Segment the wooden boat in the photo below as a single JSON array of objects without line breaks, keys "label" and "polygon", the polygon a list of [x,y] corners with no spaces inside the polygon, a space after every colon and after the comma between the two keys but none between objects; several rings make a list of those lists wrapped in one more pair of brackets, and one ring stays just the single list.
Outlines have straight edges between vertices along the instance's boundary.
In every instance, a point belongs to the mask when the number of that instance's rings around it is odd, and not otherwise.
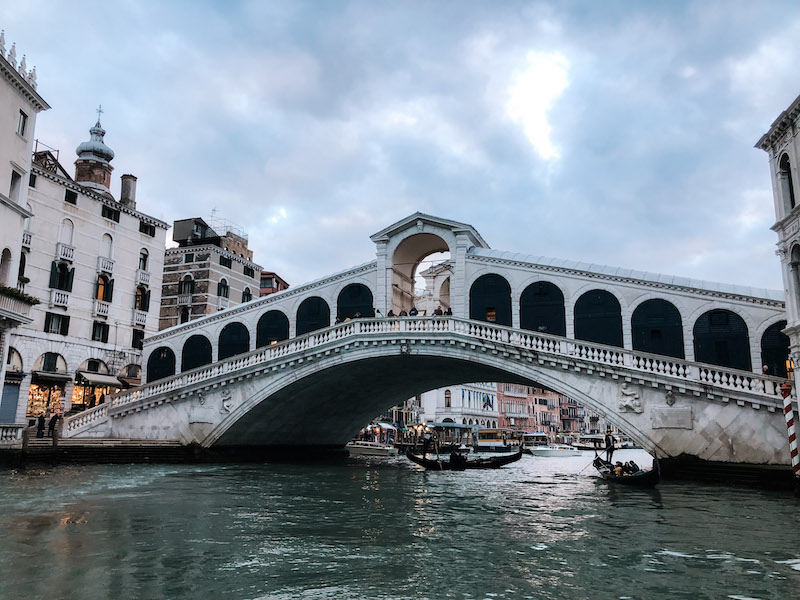
[{"label": "wooden boat", "polygon": [[594,459],[593,464],[600,474],[602,479],[616,483],[635,486],[650,487],[657,485],[660,480],[660,472],[657,458],[653,460],[653,468],[647,472],[641,470],[631,474],[616,475],[614,464],[605,460],[598,455]]},{"label": "wooden boat", "polygon": [[462,454],[452,452],[446,460],[440,459],[431,459],[415,454],[409,449],[406,453],[406,457],[413,462],[429,470],[445,470],[462,471],[468,469],[494,469],[518,461],[522,456],[521,446],[518,451],[512,454],[472,459],[471,460]]}]

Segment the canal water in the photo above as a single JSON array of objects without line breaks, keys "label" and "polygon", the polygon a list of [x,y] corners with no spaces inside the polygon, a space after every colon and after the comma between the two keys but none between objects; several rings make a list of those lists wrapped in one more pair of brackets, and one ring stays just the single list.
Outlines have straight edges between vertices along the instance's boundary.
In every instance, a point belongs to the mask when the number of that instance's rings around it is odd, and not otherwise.
[{"label": "canal water", "polygon": [[[453,598],[498,599],[788,599],[800,599],[800,502],[790,494],[684,483],[665,483],[653,490],[627,489],[602,483],[588,465],[592,454],[575,457],[529,458],[495,471],[425,472],[403,458],[351,459],[333,464],[161,465],[108,465],[41,467],[0,471],[0,598],[104,599],[111,598],[286,599]],[[641,451],[621,451],[618,457],[648,464]]]}]

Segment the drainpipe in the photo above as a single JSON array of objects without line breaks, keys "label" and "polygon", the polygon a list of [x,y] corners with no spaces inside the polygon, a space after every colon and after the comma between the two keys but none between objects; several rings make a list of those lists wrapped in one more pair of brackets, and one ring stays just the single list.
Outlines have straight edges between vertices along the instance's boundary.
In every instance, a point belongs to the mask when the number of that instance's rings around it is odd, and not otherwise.
[{"label": "drainpipe", "polygon": [[786,383],[781,385],[781,394],[784,400],[784,412],[787,428],[792,467],[794,478],[795,495],[800,496],[800,456],[798,453],[798,447],[795,424],[793,406],[792,388],[790,384]]}]

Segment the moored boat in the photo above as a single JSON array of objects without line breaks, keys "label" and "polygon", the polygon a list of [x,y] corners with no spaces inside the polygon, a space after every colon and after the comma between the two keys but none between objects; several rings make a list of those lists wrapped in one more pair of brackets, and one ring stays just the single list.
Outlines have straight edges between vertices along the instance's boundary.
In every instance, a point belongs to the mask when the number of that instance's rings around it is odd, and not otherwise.
[{"label": "moored boat", "polygon": [[558,444],[550,444],[552,445],[534,447],[530,450],[532,455],[542,457],[577,456],[581,454],[580,451],[568,445]]},{"label": "moored boat", "polygon": [[413,462],[429,470],[447,470],[460,471],[468,469],[494,469],[518,461],[522,456],[522,448],[520,447],[518,451],[512,454],[506,452],[504,455],[469,459],[464,455],[453,451],[445,460],[441,457],[437,458],[428,458],[425,456],[417,455],[408,450],[406,453],[406,457]]},{"label": "moored boat", "polygon": [[390,456],[399,454],[397,448],[391,445],[378,442],[366,441],[352,441],[344,445],[351,455],[385,456]]},{"label": "moored boat", "polygon": [[592,463],[598,471],[602,479],[616,483],[627,485],[646,487],[651,487],[657,485],[660,480],[660,473],[658,460],[654,458],[652,469],[647,471],[639,470],[633,473],[624,474],[618,475],[614,464],[603,459],[598,454]]},{"label": "moored boat", "polygon": [[532,450],[535,448],[547,446],[549,445],[549,440],[547,434],[542,432],[531,432],[523,434],[522,441],[523,452],[527,454],[533,454]]}]

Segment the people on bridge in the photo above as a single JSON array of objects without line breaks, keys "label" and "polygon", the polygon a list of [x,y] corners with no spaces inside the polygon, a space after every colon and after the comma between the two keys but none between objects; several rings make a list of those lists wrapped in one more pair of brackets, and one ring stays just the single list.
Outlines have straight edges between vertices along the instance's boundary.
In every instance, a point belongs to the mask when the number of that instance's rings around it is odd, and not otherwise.
[{"label": "people on bridge", "polygon": [[415,306],[412,306],[412,307],[409,312],[409,316],[416,316],[418,315],[418,311]]},{"label": "people on bridge", "polygon": [[45,415],[42,411],[37,418],[37,438],[44,437],[45,419]]},{"label": "people on bridge", "polygon": [[445,311],[445,316],[452,316],[452,310],[449,306]]},{"label": "people on bridge", "polygon": [[434,315],[437,316],[443,316],[444,313],[441,307],[442,306],[437,306],[437,307],[434,311]]},{"label": "people on bridge", "polygon": [[391,309],[390,309],[387,314],[387,317],[394,317],[396,316],[393,310]]},{"label": "people on bridge", "polygon": [[400,317],[406,317],[408,316],[408,312],[404,309],[401,309],[400,313],[399,314]]}]

